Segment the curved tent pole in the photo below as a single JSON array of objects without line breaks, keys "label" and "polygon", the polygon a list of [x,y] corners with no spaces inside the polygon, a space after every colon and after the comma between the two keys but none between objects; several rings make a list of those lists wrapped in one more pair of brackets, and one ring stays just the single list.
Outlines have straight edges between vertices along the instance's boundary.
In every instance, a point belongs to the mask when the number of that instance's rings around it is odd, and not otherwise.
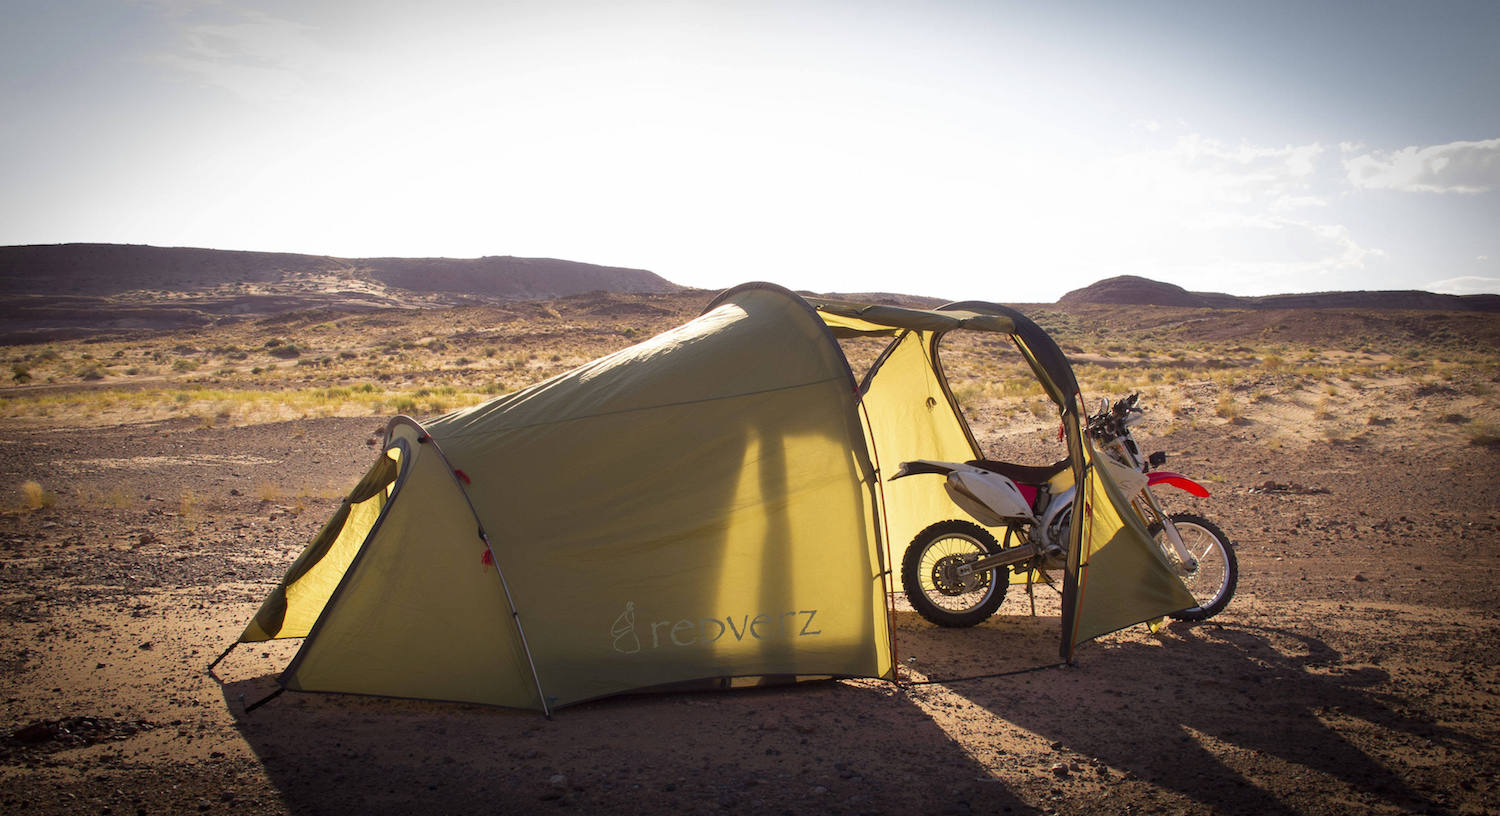
[{"label": "curved tent pole", "polygon": [[1055,340],[1033,321],[1017,310],[1000,304],[978,301],[967,301],[940,306],[939,311],[970,311],[1003,315],[1010,318],[1016,325],[1011,338],[1061,410],[1063,427],[1075,480],[1080,492],[1073,506],[1062,602],[1063,632],[1059,653],[1065,664],[1073,661],[1079,620],[1078,609],[1085,591],[1087,562],[1083,557],[1084,519],[1091,510],[1091,499],[1086,490],[1089,470],[1094,467],[1082,426],[1081,391],[1071,365]]},{"label": "curved tent pole", "polygon": [[401,423],[407,423],[417,430],[419,444],[429,444],[444,464],[475,520],[479,537],[483,543],[500,580],[505,599],[521,642],[545,717],[550,720],[552,716],[524,630],[510,590],[499,561],[494,552],[493,547],[464,484],[464,479],[453,466],[433,437],[413,419],[404,415],[391,419],[391,426]]}]

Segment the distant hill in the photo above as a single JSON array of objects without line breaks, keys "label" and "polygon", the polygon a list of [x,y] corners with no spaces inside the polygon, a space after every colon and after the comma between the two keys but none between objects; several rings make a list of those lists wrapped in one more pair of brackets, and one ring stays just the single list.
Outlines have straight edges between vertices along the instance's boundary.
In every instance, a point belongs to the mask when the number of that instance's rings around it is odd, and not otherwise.
[{"label": "distant hill", "polygon": [[314,278],[361,280],[418,294],[449,293],[509,299],[565,296],[593,290],[641,293],[674,291],[681,288],[646,270],[602,266],[562,260],[502,256],[471,259],[423,258],[344,258],[295,254],[107,244],[65,244],[0,247],[0,293],[108,296],[133,291],[203,292],[234,285],[296,284]]},{"label": "distant hill", "polygon": [[176,329],[207,325],[223,319],[322,308],[345,311],[389,307],[418,307],[555,298],[595,291],[635,294],[668,293],[683,289],[649,271],[544,258],[488,257],[473,259],[421,258],[345,258],[296,254],[109,244],[0,246],[0,292],[8,301],[0,322],[0,342],[20,342],[109,331]]},{"label": "distant hill", "polygon": [[1288,294],[1248,297],[1216,293],[1191,292],[1179,286],[1135,276],[1120,276],[1103,280],[1086,287],[1068,292],[1059,299],[1058,304],[1140,305],[1212,308],[1254,309],[1328,309],[1333,308],[1480,311],[1500,312],[1500,295],[1477,295],[1459,296],[1417,291],[1364,291]]}]

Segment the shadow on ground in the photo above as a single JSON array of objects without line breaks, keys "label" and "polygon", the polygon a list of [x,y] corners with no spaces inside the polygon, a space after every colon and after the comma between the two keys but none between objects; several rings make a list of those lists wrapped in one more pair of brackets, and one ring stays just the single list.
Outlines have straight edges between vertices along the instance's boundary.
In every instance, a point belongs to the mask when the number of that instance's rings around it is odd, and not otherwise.
[{"label": "shadow on ground", "polygon": [[[1449,729],[1401,715],[1398,701],[1380,692],[1390,678],[1383,669],[1341,667],[1340,655],[1321,640],[1286,630],[1258,626],[1173,624],[1152,640],[1090,647],[1073,667],[996,680],[954,684],[953,689],[1000,718],[1060,744],[1061,749],[1097,759],[1164,790],[1177,792],[1217,813],[1289,814],[1303,812],[1309,802],[1343,801],[1353,809],[1386,808],[1409,812],[1445,812],[1440,803],[1407,785],[1399,773],[1366,752],[1325,721],[1330,717],[1359,719],[1381,731],[1439,744],[1462,745],[1472,740]],[[1247,778],[1237,768],[1237,756],[1279,759],[1280,780]],[[995,636],[976,628],[976,649]],[[1080,716],[1053,716],[1064,705]],[[1292,792],[1283,798],[1266,789]]]},{"label": "shadow on ground", "polygon": [[253,702],[274,688],[268,676],[226,685],[223,693],[242,733],[292,813],[529,813],[544,812],[635,813],[1023,813],[1031,810],[980,767],[928,717],[891,684],[872,681],[810,683],[797,687],[715,693],[624,696],[563,709],[550,722],[536,713],[473,706],[288,692],[246,715],[240,696]]}]

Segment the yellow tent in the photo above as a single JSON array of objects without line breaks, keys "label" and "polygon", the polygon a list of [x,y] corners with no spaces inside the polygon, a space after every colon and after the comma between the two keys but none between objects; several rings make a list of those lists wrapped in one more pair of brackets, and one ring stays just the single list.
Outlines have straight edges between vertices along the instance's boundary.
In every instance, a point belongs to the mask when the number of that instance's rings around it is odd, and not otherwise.
[{"label": "yellow tent", "polygon": [[[1094,468],[1081,430],[1078,389],[1064,355],[1037,325],[1006,307],[969,303],[932,311],[807,299],[772,284],[747,284],[720,294],[697,320],[526,389],[421,424],[402,416],[391,421],[381,456],[251,620],[239,642],[303,636],[304,644],[279,680],[283,688],[475,702],[543,710],[631,690],[738,685],[834,676],[893,677],[889,598],[890,551],[932,520],[961,517],[935,479],[885,482],[900,461],[917,458],[971,459],[980,453],[946,386],[936,349],[943,334],[960,328],[1009,334],[1059,407],[1079,484],[1084,484],[1064,594],[1064,658],[1085,639],[1192,604],[1103,470]],[[890,345],[862,383],[856,383],[836,336],[890,336]]]}]

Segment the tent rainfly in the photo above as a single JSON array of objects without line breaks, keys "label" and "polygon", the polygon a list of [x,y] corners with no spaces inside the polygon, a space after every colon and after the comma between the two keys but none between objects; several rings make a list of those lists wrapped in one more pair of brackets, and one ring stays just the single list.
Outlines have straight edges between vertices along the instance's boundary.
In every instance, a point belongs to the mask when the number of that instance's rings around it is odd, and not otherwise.
[{"label": "tent rainfly", "polygon": [[[279,680],[281,688],[481,703],[544,710],[632,690],[736,686],[827,677],[894,677],[890,554],[932,521],[963,517],[936,480],[885,481],[904,460],[982,458],[948,387],[937,355],[940,339],[954,330],[995,332],[1010,337],[1058,408],[1082,501],[1077,501],[1063,595],[1062,658],[1091,638],[1191,604],[1105,469],[1092,466],[1076,380],[1062,351],[1036,324],[1011,308],[976,301],[923,310],[809,298],[760,282],[727,290],[687,324],[538,384],[420,424],[404,416],[391,421],[378,459],[260,607],[237,642],[305,638]],[[856,382],[837,337],[890,337],[888,346],[861,382]]]}]

